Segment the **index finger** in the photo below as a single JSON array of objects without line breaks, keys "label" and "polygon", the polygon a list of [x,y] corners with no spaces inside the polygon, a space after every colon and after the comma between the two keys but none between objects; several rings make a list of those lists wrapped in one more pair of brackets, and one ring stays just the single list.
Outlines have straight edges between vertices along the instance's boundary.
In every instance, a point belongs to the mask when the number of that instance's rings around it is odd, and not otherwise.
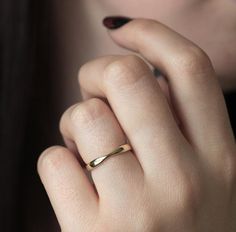
[{"label": "index finger", "polygon": [[227,144],[231,141],[233,145],[234,139],[222,91],[218,82],[215,71],[209,58],[205,52],[195,44],[190,41],[168,27],[154,20],[142,19],[136,19],[116,30],[109,31],[110,35],[114,41],[123,47],[139,53],[145,57],[148,61],[159,69],[166,75],[171,91],[172,98],[178,115],[182,123],[183,132],[188,139],[201,153],[205,154],[207,149],[208,155],[212,151],[221,151],[223,146],[227,145],[222,143],[227,140]]}]

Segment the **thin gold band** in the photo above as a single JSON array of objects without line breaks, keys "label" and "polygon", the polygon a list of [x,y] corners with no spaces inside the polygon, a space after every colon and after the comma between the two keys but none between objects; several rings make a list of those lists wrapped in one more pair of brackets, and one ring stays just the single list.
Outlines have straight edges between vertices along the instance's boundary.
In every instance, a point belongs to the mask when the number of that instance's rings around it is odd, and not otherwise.
[{"label": "thin gold band", "polygon": [[92,170],[105,161],[105,160],[114,155],[121,154],[127,151],[130,151],[132,149],[130,145],[128,144],[123,144],[125,145],[121,145],[117,148],[108,154],[101,157],[95,159],[87,164],[86,167],[87,170],[90,171]]}]

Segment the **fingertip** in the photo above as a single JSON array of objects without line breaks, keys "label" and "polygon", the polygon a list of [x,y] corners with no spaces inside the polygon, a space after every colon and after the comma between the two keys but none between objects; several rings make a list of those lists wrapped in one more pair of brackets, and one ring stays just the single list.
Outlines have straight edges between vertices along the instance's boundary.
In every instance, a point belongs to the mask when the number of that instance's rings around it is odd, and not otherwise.
[{"label": "fingertip", "polygon": [[97,211],[98,204],[96,192],[94,191],[93,187],[74,154],[69,150],[62,146],[52,146],[45,150],[40,156],[37,163],[37,168],[39,175],[47,193],[60,225],[63,228],[74,228],[85,224],[92,219]]}]

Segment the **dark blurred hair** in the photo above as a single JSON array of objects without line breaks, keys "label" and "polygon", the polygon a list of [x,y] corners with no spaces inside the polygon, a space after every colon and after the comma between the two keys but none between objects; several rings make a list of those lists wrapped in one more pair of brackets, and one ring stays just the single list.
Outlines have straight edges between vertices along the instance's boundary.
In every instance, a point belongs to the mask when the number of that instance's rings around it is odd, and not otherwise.
[{"label": "dark blurred hair", "polygon": [[46,195],[37,175],[36,168],[36,163],[38,156],[47,146],[58,143],[60,140],[58,133],[58,119],[60,112],[57,112],[55,102],[56,95],[55,84],[53,78],[55,74],[52,70],[54,57],[53,56],[56,45],[51,42],[56,41],[53,37],[53,20],[52,22],[53,13],[49,0],[22,0],[18,1],[8,0],[1,0],[0,3],[0,187],[0,231],[52,231],[45,228],[55,219]]}]

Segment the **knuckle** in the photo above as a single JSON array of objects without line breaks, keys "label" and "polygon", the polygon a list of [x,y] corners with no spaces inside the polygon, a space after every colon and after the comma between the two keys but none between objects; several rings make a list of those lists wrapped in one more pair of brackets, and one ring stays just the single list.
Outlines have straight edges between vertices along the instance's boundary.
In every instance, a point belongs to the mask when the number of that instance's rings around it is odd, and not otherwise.
[{"label": "knuckle", "polygon": [[37,167],[38,171],[39,171],[46,168],[47,169],[57,169],[62,165],[63,165],[65,158],[68,152],[66,148],[59,146],[54,146],[47,148],[40,156],[37,163]]},{"label": "knuckle", "polygon": [[115,87],[129,86],[134,84],[139,80],[149,71],[148,67],[142,59],[135,55],[128,55],[118,60],[113,62],[106,66],[104,70],[104,77],[103,79],[105,88],[114,86]]},{"label": "knuckle", "polygon": [[105,66],[107,64],[120,58],[122,56],[120,55],[105,55],[107,56],[102,56],[100,57],[89,61],[84,64],[79,68],[77,76],[80,86],[83,86],[86,81],[87,81],[87,77],[90,75],[94,75],[94,70],[98,70],[99,71],[101,67]]},{"label": "knuckle", "polygon": [[172,56],[171,61],[172,64],[178,67],[180,73],[191,74],[200,74],[212,72],[213,68],[210,60],[208,56],[203,50],[196,46],[192,45],[191,45],[181,50],[181,54],[177,54]]},{"label": "knuckle", "polygon": [[71,113],[70,116],[72,123],[80,126],[87,125],[92,123],[104,114],[104,113],[107,109],[107,107],[105,103],[101,100],[97,98],[92,98],[90,99],[78,104],[77,106],[73,108]]}]

